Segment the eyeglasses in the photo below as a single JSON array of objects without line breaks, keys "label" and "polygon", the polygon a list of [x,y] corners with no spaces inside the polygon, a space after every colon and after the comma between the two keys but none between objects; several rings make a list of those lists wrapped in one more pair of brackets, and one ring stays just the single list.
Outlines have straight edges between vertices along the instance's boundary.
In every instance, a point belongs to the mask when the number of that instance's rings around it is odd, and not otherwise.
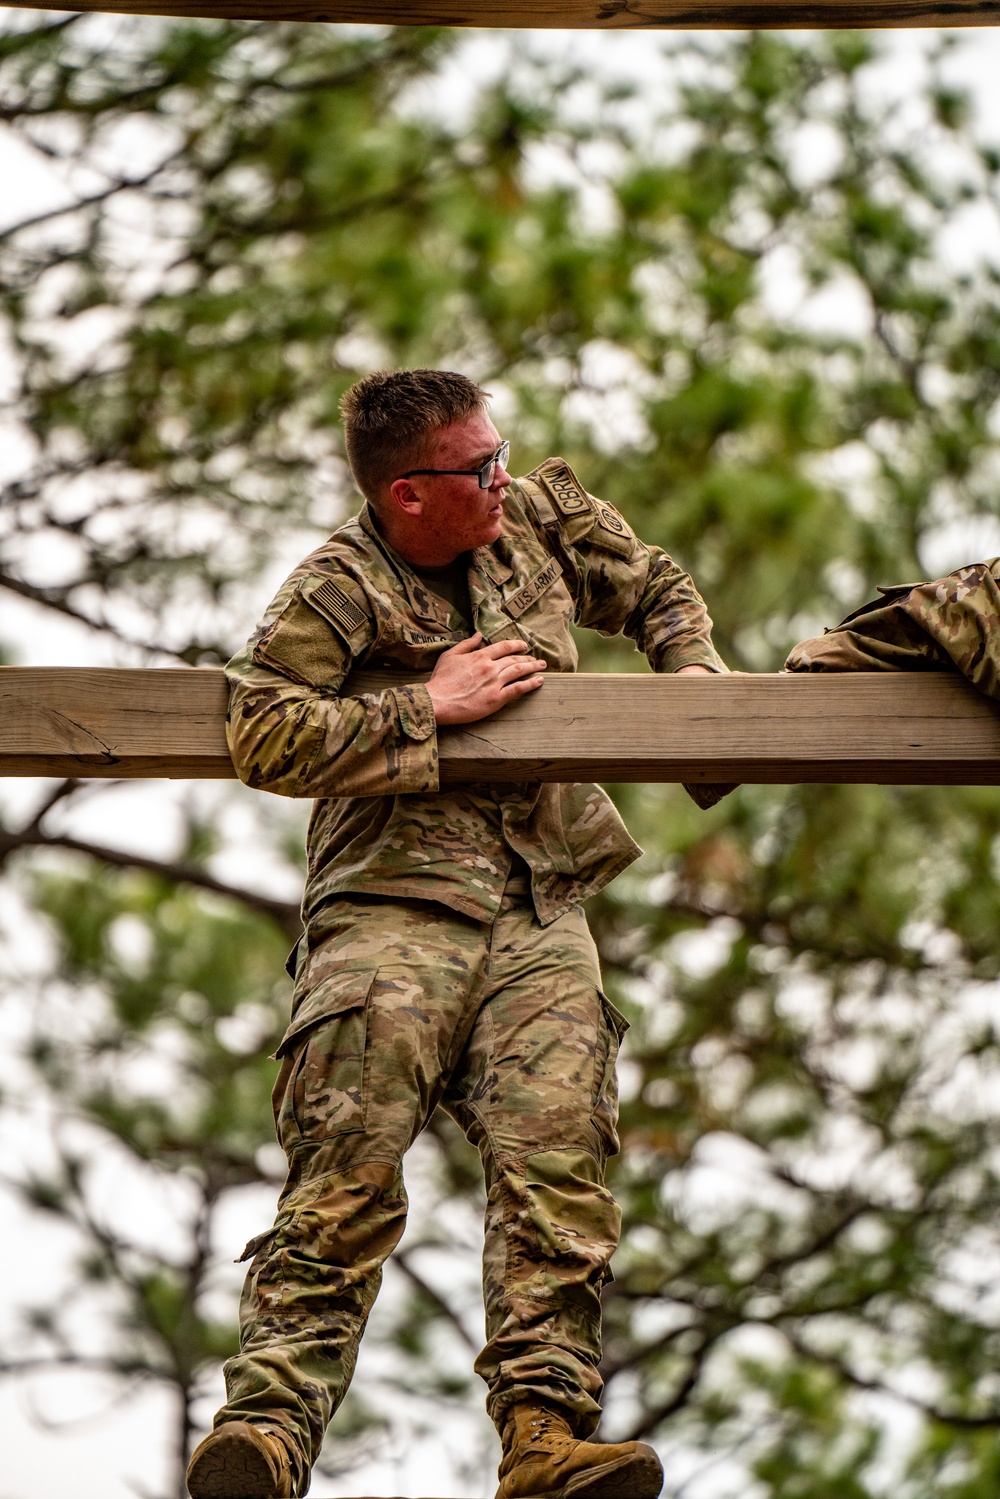
[{"label": "eyeglasses", "polygon": [[508,440],[504,440],[493,456],[488,459],[478,470],[450,470],[436,469],[414,470],[399,476],[405,478],[421,475],[461,475],[478,477],[479,489],[488,490],[492,485],[497,465],[506,469],[510,447]]}]

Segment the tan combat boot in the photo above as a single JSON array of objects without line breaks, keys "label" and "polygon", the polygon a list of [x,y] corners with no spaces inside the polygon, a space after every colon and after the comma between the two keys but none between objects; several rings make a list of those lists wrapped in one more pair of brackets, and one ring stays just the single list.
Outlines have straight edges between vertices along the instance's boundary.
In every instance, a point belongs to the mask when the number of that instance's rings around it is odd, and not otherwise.
[{"label": "tan combat boot", "polygon": [[193,1499],[291,1499],[293,1486],[290,1455],[283,1441],[270,1431],[245,1421],[229,1421],[220,1425],[195,1449],[188,1466],[186,1478],[188,1490]]},{"label": "tan combat boot", "polygon": [[499,1470],[500,1483],[495,1499],[582,1499],[658,1499],[663,1482],[663,1470],[655,1451],[645,1443],[631,1442],[616,1444],[593,1443],[577,1439],[562,1408],[543,1404],[518,1403],[509,1410],[502,1435],[503,1455]]}]

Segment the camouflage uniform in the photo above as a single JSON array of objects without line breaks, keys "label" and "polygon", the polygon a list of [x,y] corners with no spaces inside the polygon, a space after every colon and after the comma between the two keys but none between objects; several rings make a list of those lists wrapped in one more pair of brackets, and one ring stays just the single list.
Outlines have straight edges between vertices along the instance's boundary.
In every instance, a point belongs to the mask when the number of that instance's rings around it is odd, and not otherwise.
[{"label": "camouflage uniform", "polygon": [[[292,1022],[280,1046],[274,1114],[290,1168],[274,1228],[247,1247],[253,1258],[241,1308],[241,1353],[226,1366],[228,1402],[215,1421],[250,1420],[286,1431],[302,1454],[296,1480],[301,1491],[332,1413],[348,1384],[385,1259],[400,1238],[406,1213],[400,1159],[440,1102],[480,1149],[488,1188],[484,1274],[488,1343],[477,1361],[496,1423],[513,1402],[538,1396],[564,1407],[582,1435],[596,1426],[601,1388],[599,1290],[619,1234],[619,1213],[602,1180],[606,1157],[617,1150],[614,1064],[624,1023],[601,993],[597,956],[580,907],[639,854],[606,794],[591,785],[472,785],[439,792],[435,718],[426,686],[407,684],[352,697],[348,677],[354,665],[420,674],[468,633],[460,614],[385,543],[367,507],[290,575],[245,650],[231,662],[230,744],[239,774],[251,786],[314,799]],[[633,636],[658,671],[696,663],[724,671],[710,641],[710,620],[689,578],[663,551],[641,544],[615,509],[587,495],[563,460],[553,459],[507,489],[502,537],[472,553],[468,580],[475,625],[487,641],[520,640],[558,672],[578,663],[569,622]]]},{"label": "camouflage uniform", "polygon": [[1000,557],[960,568],[943,579],[879,589],[882,597],[853,612],[837,628],[795,646],[785,664],[788,671],[959,670],[983,693],[1000,699]]}]

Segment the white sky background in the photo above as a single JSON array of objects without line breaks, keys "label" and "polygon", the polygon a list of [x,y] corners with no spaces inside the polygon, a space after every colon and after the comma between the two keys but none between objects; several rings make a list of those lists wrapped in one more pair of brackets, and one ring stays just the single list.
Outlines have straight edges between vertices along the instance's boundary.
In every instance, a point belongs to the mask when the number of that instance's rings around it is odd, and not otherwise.
[{"label": "white sky background", "polygon": [[[4,1434],[0,1499],[114,1499],[163,1492],[166,1401],[150,1393],[97,1421],[108,1392],[89,1378],[68,1375],[49,1387],[0,1385],[0,1429]],[[268,865],[252,841],[242,788],[141,783],[94,797],[73,820],[79,835],[154,855],[173,854],[183,798],[192,796],[202,803],[224,802],[229,835],[216,871],[221,877],[254,884],[284,898],[296,898],[285,871]],[[447,86],[436,91],[435,105],[461,111],[481,83],[501,70],[510,47],[550,53],[636,82],[650,100],[663,85],[656,33],[539,31],[505,36],[475,32],[447,69]],[[411,1453],[361,1470],[336,1487],[342,1494],[475,1494],[475,1486],[460,1477],[461,1452],[471,1457],[484,1441],[485,1425],[472,1423],[467,1431],[449,1431],[447,1454],[437,1442],[419,1442]],[[98,665],[117,660],[112,643],[33,605],[4,598],[0,635],[15,646],[21,664]],[[0,1279],[5,1286],[17,1285],[20,1300],[39,1300],[57,1292],[63,1247],[32,1218],[11,1214],[0,1237]],[[973,89],[978,108],[980,137],[1000,143],[1000,30],[966,31],[948,66],[950,76]],[[57,175],[0,133],[0,224],[56,205],[65,193]],[[919,77],[938,33],[923,31],[885,32],[886,60],[869,74],[870,88],[903,100]],[[264,1193],[255,1190],[236,1197],[220,1229],[226,1241],[219,1250],[226,1260],[267,1223],[270,1209]],[[985,521],[976,535],[942,538],[939,570],[1000,548],[1000,527]],[[957,260],[987,246],[988,225],[965,224],[948,250]],[[18,969],[29,970],[39,962],[38,933],[22,929],[11,956]],[[3,792],[5,805],[26,809],[43,793],[44,783],[8,783]],[[31,1142],[29,1125],[0,1135],[0,1149],[8,1160]],[[0,932],[18,929],[22,919],[11,894],[0,889]],[[31,1419],[33,1409],[76,1418],[60,1433],[38,1429]],[[0,445],[0,473],[9,473],[19,460],[16,450]],[[118,1178],[110,1162],[107,1193],[138,1190]],[[15,1038],[0,1014],[0,1049]],[[293,559],[281,557],[275,564],[275,584]],[[155,1220],[156,1204],[144,1203],[141,1210]],[[321,1479],[317,1491],[329,1494],[335,1485]],[[384,1294],[393,1295],[391,1276]],[[775,284],[775,299],[786,294]]]}]

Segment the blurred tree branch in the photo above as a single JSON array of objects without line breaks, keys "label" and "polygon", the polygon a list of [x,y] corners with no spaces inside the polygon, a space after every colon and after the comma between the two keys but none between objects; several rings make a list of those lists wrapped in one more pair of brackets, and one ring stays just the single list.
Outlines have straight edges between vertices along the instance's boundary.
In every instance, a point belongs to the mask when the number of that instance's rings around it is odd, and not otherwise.
[{"label": "blurred tree branch", "polygon": [[[354,504],[336,429],[338,395],[377,363],[458,366],[492,389],[522,472],[553,451],[691,569],[707,594],[727,661],[746,670],[777,669],[787,650],[889,582],[935,574],[948,535],[993,535],[1000,422],[1000,150],[978,141],[942,44],[902,112],[880,98],[872,36],[741,36],[667,43],[660,89],[622,88],[518,45],[460,114],[436,107],[463,55],[454,33],[119,21],[110,47],[96,18],[10,16],[0,34],[0,125],[56,194],[0,234],[0,317],[11,370],[0,413],[17,453],[0,490],[0,583],[11,603],[6,649],[18,651],[15,602],[70,623],[131,658],[221,662],[247,636],[272,584]],[[614,1168],[625,1233],[605,1301],[608,1428],[656,1438],[692,1499],[754,1487],[771,1499],[964,1499],[996,1488],[1000,1242],[996,909],[1000,903],[1000,799],[991,788],[746,788],[706,815],[664,787],[615,790],[648,859],[591,905],[608,988],[633,1021],[623,1060],[622,1154]],[[6,1104],[71,1142],[10,1184],[81,1246],[64,1294],[1,1365],[22,1372],[55,1357],[162,1379],[175,1392],[178,1475],[202,1381],[233,1344],[232,1285],[222,1293],[212,1228],[234,1191],[274,1182],[268,1057],[286,1025],[285,947],[298,928],[294,906],[211,875],[222,823],[193,819],[174,857],[157,860],[84,835],[69,781],[26,818],[7,814],[0,850],[12,896],[52,951],[5,981],[24,1034]],[[333,1470],[428,1426],[409,1388],[435,1392],[454,1418],[470,1402],[468,1294],[482,1190],[477,1157],[441,1114],[428,1128],[416,1230],[397,1263],[407,1287],[379,1326],[389,1374],[365,1373],[332,1432]],[[176,1246],[161,1254],[97,1212],[99,1163],[113,1157],[126,1179],[175,1204]],[[278,809],[234,788],[259,845],[297,867]],[[77,1294],[101,1302],[109,1343],[95,1356],[63,1315]],[[958,271],[944,248],[974,211],[993,248]],[[630,647],[589,636],[580,642],[586,668],[641,669]],[[912,1438],[889,1443],[878,1398],[886,1390],[919,1413]],[[927,1377],[915,1399],[900,1369]]]}]

